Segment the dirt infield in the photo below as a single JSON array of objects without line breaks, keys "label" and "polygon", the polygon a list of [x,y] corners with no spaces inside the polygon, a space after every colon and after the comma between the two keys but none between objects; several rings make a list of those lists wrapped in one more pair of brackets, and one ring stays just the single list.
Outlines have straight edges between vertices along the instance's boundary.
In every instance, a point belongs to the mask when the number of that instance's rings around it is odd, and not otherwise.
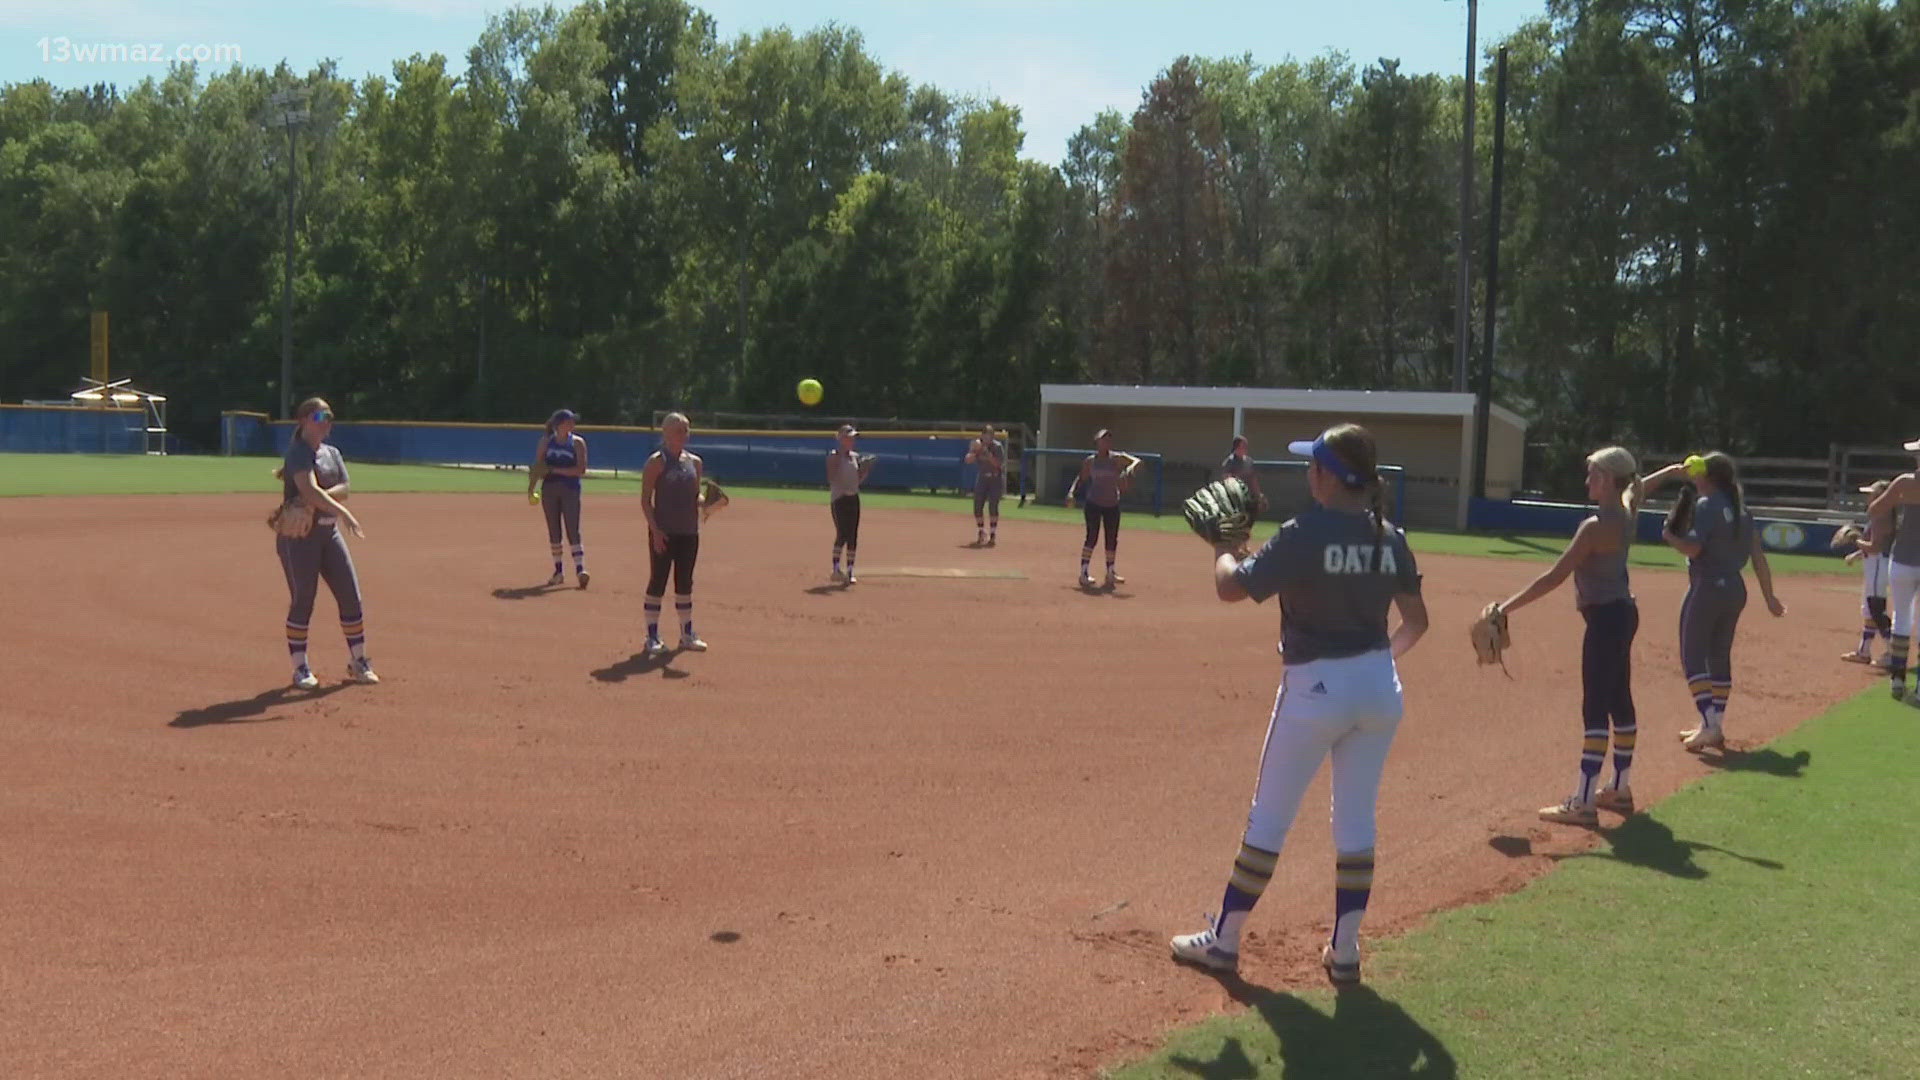
[{"label": "dirt infield", "polygon": [[[0,1040],[17,1076],[1051,1077],[1084,1075],[1151,1045],[1169,1027],[1231,1006],[1218,982],[1168,962],[1164,944],[1214,905],[1238,841],[1277,676],[1275,609],[1213,600],[1206,552],[1185,536],[1125,533],[1119,591],[1085,595],[1073,585],[1078,530],[1010,521],[997,550],[971,550],[965,517],[924,511],[869,511],[858,587],[823,588],[831,532],[825,508],[740,500],[708,529],[696,592],[698,627],[714,651],[653,664],[638,657],[645,556],[637,499],[589,498],[586,524],[593,589],[544,591],[546,543],[536,512],[499,496],[363,496],[355,501],[371,536],[355,545],[381,687],[338,686],[345,656],[324,594],[312,624],[319,694],[284,693],[284,591],[259,497],[6,500],[1,506],[0,855],[9,901],[0,907]],[[1473,667],[1463,628],[1479,605],[1520,585],[1542,565],[1433,557],[1422,561],[1436,630],[1403,666],[1410,709],[1388,768],[1370,936],[1406,928],[1430,911],[1510,890],[1592,837],[1539,825],[1532,810],[1565,794],[1578,753],[1578,621],[1563,594],[1517,616],[1513,679]],[[1867,683],[1866,673],[1834,662],[1858,616],[1848,578],[1786,580],[1787,620],[1752,605],[1741,629],[1730,730],[1739,744],[1770,737]],[[1307,982],[1331,912],[1331,868],[1322,776],[1252,924],[1246,977],[1272,987]],[[1640,573],[1638,793],[1649,802],[1704,772],[1672,737],[1692,713],[1672,641],[1683,576]],[[1022,571],[1027,577],[883,576],[896,569]]]}]

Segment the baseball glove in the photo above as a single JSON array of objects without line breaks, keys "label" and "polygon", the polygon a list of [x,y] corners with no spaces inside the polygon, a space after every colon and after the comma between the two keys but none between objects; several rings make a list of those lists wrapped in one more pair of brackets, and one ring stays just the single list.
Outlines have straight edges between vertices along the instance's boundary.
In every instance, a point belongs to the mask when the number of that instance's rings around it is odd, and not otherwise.
[{"label": "baseball glove", "polygon": [[310,534],[316,517],[314,509],[299,498],[283,502],[267,517],[266,522],[278,535],[295,539],[303,538]]},{"label": "baseball glove", "polygon": [[1856,525],[1848,524],[1840,527],[1835,533],[1830,544],[1831,549],[1837,551],[1852,550],[1864,536],[1863,531]]},{"label": "baseball glove", "polygon": [[1184,502],[1183,511],[1186,521],[1195,534],[1216,547],[1243,548],[1249,540],[1254,513],[1254,502],[1244,482],[1236,477],[1229,477],[1207,484]]},{"label": "baseball glove", "polygon": [[1676,495],[1674,504],[1668,514],[1666,521],[1666,530],[1676,535],[1685,535],[1691,528],[1696,498],[1696,492],[1692,484],[1682,484]]},{"label": "baseball glove", "polygon": [[1487,604],[1470,629],[1470,637],[1480,665],[1499,663],[1510,679],[1510,672],[1506,672],[1503,655],[1505,650],[1512,647],[1507,615],[1498,602]]},{"label": "baseball glove", "polygon": [[703,477],[701,482],[700,511],[703,522],[709,519],[714,513],[730,504],[730,498],[716,481]]}]

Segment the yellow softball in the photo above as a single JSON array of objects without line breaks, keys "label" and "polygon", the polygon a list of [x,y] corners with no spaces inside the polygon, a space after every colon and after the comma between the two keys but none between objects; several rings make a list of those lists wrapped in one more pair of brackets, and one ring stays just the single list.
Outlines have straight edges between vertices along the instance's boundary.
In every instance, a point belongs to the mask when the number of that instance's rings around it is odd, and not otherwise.
[{"label": "yellow softball", "polygon": [[1684,462],[1685,469],[1689,476],[1700,477],[1706,475],[1707,467],[1705,458],[1697,454],[1688,456]]},{"label": "yellow softball", "polygon": [[817,405],[823,398],[824,394],[823,386],[817,379],[807,378],[800,381],[797,386],[797,396],[802,403],[809,406]]}]

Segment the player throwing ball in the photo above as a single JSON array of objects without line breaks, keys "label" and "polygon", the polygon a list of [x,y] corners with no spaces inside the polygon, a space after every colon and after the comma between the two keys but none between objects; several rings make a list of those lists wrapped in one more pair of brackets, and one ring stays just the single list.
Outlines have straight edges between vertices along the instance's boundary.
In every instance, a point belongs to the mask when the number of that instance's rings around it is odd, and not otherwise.
[{"label": "player throwing ball", "polygon": [[676,412],[666,415],[661,426],[662,446],[648,458],[642,473],[642,508],[649,531],[650,577],[643,601],[647,627],[646,656],[659,657],[668,653],[660,635],[659,624],[669,575],[674,583],[676,612],[680,626],[679,650],[703,652],[710,646],[693,631],[693,585],[700,540],[700,528],[704,514],[724,504],[725,494],[705,478],[702,459],[685,448],[691,432],[688,417]]},{"label": "player throwing ball", "polygon": [[[1217,917],[1203,930],[1171,939],[1174,958],[1215,971],[1237,971],[1244,923],[1270,881],[1299,805],[1322,760],[1331,757],[1332,829],[1335,850],[1335,929],[1321,956],[1329,978],[1339,988],[1360,982],[1359,929],[1368,905],[1374,870],[1376,802],[1384,764],[1404,708],[1396,661],[1417,643],[1429,625],[1419,574],[1402,530],[1386,522],[1374,439],[1363,427],[1343,423],[1310,442],[1292,443],[1289,452],[1309,458],[1308,485],[1316,506],[1288,521],[1254,557],[1244,556],[1244,523],[1237,539],[1217,540],[1213,580],[1222,601],[1279,599],[1284,672],[1269,726],[1251,810]],[[1202,491],[1197,501],[1218,487],[1251,501],[1237,480],[1222,480]],[[1401,623],[1389,633],[1388,608],[1398,608]],[[1238,512],[1250,521],[1251,504]]]},{"label": "player throwing ball", "polygon": [[[843,424],[837,431],[838,446],[827,454],[826,465],[830,495],[830,510],[835,529],[830,581],[850,586],[857,583],[855,569],[861,513],[860,488],[869,476],[875,461],[874,456],[855,453],[855,441],[859,433],[852,424]],[[842,570],[843,550],[846,569]]]},{"label": "player throwing ball", "polygon": [[1787,609],[1775,596],[1769,567],[1757,526],[1746,508],[1736,465],[1731,457],[1718,451],[1695,456],[1652,473],[1642,482],[1645,492],[1656,490],[1660,485],[1686,476],[1699,488],[1697,498],[1683,488],[1663,530],[1664,542],[1688,558],[1689,585],[1680,616],[1680,654],[1684,671],[1702,723],[1680,734],[1688,750],[1725,749],[1723,722],[1732,687],[1731,653],[1737,627],[1748,598],[1742,572],[1750,561],[1770,612],[1777,618]]},{"label": "player throwing ball", "polygon": [[1084,512],[1086,532],[1080,559],[1079,585],[1090,589],[1094,584],[1089,570],[1095,545],[1104,528],[1106,563],[1105,587],[1111,588],[1126,581],[1115,570],[1119,527],[1121,516],[1120,500],[1141,462],[1132,455],[1113,451],[1111,431],[1102,429],[1095,434],[1096,452],[1084,458],[1080,471],[1067,493],[1065,506],[1072,508],[1076,493],[1084,492]]},{"label": "player throwing ball", "polygon": [[319,582],[324,579],[334,597],[350,656],[346,675],[353,681],[370,684],[379,682],[365,653],[362,602],[356,574],[348,548],[337,527],[343,521],[356,538],[364,535],[359,522],[344,504],[350,489],[350,478],[339,450],[326,442],[334,417],[326,400],[312,397],[297,407],[295,427],[281,467],[274,472],[283,482],[283,502],[268,521],[276,530],[276,550],[290,594],[290,605],[284,629],[293,668],[293,686],[309,690],[319,686],[308,662],[308,629]]},{"label": "player throwing ball", "polygon": [[[1583,521],[1556,563],[1523,590],[1497,605],[1507,615],[1549,594],[1571,575],[1575,585],[1576,605],[1586,624],[1582,653],[1582,750],[1575,789],[1565,802],[1539,810],[1541,819],[1559,823],[1596,826],[1598,808],[1630,815],[1635,808],[1629,778],[1637,734],[1637,716],[1631,692],[1631,652],[1640,618],[1629,583],[1628,555],[1635,532],[1641,494],[1636,461],[1629,451],[1615,445],[1595,452],[1587,458],[1587,493],[1597,506],[1594,514]],[[1598,789],[1611,723],[1614,773],[1611,785]]]},{"label": "player throwing ball", "polygon": [[[1006,444],[997,439],[995,429],[989,424],[984,426],[969,448],[963,461],[978,466],[973,495],[973,509],[976,522],[976,546],[992,547],[996,545],[1000,503],[1005,491]],[[982,518],[983,509],[987,510],[991,517]]]}]

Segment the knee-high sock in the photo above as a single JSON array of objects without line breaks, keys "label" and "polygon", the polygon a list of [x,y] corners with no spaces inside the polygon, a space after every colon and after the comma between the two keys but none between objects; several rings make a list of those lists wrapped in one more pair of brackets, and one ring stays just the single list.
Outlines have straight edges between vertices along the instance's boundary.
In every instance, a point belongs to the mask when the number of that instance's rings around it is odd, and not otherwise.
[{"label": "knee-high sock", "polygon": [[1237,952],[1246,918],[1271,880],[1277,860],[1277,853],[1256,848],[1243,842],[1223,897],[1220,914],[1215,925],[1218,947],[1227,952]]},{"label": "knee-high sock", "polygon": [[1338,853],[1336,859],[1335,922],[1331,945],[1335,954],[1344,959],[1351,959],[1358,951],[1358,931],[1370,898],[1375,862],[1373,849]]}]

